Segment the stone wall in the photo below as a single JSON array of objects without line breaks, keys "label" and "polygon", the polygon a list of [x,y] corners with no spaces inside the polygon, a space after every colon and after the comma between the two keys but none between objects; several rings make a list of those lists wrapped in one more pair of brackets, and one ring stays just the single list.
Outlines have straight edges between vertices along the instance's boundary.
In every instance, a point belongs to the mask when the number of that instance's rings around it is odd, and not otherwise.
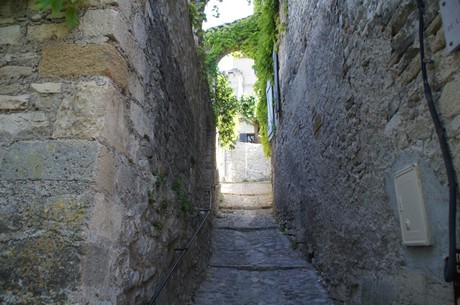
[{"label": "stone wall", "polygon": [[[186,0],[87,0],[87,6],[80,11],[81,24],[71,31],[66,27],[63,14],[55,16],[37,10],[31,1],[4,0],[0,4],[0,234],[0,304],[147,304],[178,256],[175,249],[185,247],[203,217],[197,208],[208,208],[210,200],[207,190],[214,185],[214,130],[206,82],[195,49]],[[161,304],[184,304],[206,264],[209,253],[209,222],[161,297]]]},{"label": "stone wall", "polygon": [[230,151],[219,148],[217,151],[217,162],[220,179],[221,181],[230,182],[259,181],[269,181],[271,178],[271,169],[270,160],[266,157],[260,144],[241,142],[237,142],[234,149]]},{"label": "stone wall", "polygon": [[[290,0],[282,7],[281,20],[287,23],[287,29],[282,35],[279,49],[281,100],[281,114],[273,146],[274,194],[277,213],[293,232],[297,240],[324,276],[332,297],[339,304],[385,305],[432,304],[446,305],[453,303],[452,287],[443,280],[444,256],[448,255],[448,196],[446,176],[437,137],[425,102],[420,66],[416,1],[380,1]],[[429,76],[436,103],[446,128],[458,176],[460,172],[460,111],[458,93],[460,86],[460,51],[448,55],[445,51],[444,31],[437,1],[425,1],[427,56],[433,61],[429,66]],[[415,162],[419,164],[432,246],[412,247],[403,246],[393,183],[394,174]]]}]

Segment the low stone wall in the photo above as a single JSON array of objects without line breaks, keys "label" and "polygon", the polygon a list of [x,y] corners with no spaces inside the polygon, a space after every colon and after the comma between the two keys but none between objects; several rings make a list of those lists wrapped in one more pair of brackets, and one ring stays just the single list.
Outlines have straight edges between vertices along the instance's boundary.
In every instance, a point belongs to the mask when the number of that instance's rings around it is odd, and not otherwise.
[{"label": "low stone wall", "polygon": [[229,151],[228,150],[218,149],[217,154],[217,159],[220,178],[221,181],[230,182],[257,181],[269,181],[271,178],[271,168],[270,161],[264,154],[261,144],[237,142],[234,149]]},{"label": "low stone wall", "polygon": [[[281,100],[281,114],[273,146],[274,180],[274,195],[277,211],[325,277],[332,296],[338,304],[387,305],[392,304],[447,305],[453,302],[452,287],[443,280],[444,258],[448,252],[448,196],[446,176],[437,137],[424,97],[420,65],[416,1],[381,1],[289,0],[287,4],[288,11],[280,14],[288,26],[282,36],[279,49]],[[460,52],[445,53],[444,30],[437,1],[425,1],[427,55],[433,62],[427,66],[434,97],[447,131],[457,173],[460,174],[460,112],[458,96],[460,85]],[[412,247],[403,245],[393,180],[394,174],[415,162],[419,164],[432,246]]]},{"label": "low stone wall", "polygon": [[[0,4],[0,142],[0,304],[146,304],[178,257],[176,249],[184,247],[203,218],[196,209],[209,207],[210,198],[207,192],[215,183],[214,130],[206,82],[196,52],[185,0],[136,1],[126,0],[87,0],[87,6],[79,11],[81,22],[77,29],[69,30],[65,24],[63,13],[55,16],[37,10],[31,1],[4,0]],[[161,295],[161,304],[184,304],[206,264],[209,253],[209,222],[173,279]],[[210,201],[215,202],[214,191]]]}]

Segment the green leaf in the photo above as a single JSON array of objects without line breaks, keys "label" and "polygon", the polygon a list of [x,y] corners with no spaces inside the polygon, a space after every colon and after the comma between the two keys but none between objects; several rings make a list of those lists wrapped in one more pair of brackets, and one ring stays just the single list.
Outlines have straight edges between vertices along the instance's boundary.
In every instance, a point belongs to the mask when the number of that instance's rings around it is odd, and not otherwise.
[{"label": "green leaf", "polygon": [[68,7],[65,12],[66,22],[69,28],[73,28],[77,26],[79,23],[79,17],[75,8],[71,7]]},{"label": "green leaf", "polygon": [[44,10],[51,7],[54,0],[36,0],[35,4],[40,10]]},{"label": "green leaf", "polygon": [[60,12],[62,8],[64,1],[65,0],[53,0],[51,4],[51,6],[52,14],[56,14]]}]

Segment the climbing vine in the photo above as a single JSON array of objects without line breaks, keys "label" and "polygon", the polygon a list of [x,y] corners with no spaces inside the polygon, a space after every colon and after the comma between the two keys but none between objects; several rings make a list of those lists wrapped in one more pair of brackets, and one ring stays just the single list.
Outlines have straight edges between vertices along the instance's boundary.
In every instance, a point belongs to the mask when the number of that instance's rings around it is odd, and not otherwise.
[{"label": "climbing vine", "polygon": [[238,102],[239,106],[239,110],[241,118],[245,120],[247,123],[252,124],[257,123],[256,112],[256,98],[253,96],[247,96],[243,95],[243,96],[239,98]]},{"label": "climbing vine", "polygon": [[255,91],[259,99],[256,112],[259,124],[261,139],[264,151],[267,156],[270,156],[270,145],[268,137],[268,112],[266,100],[266,87],[268,81],[273,82],[274,73],[272,53],[275,46],[280,28],[279,23],[279,17],[278,13],[279,9],[279,0],[254,0],[255,11],[259,13],[258,26],[260,30],[258,38],[257,49],[255,60],[255,69],[257,72],[257,80],[255,86]]},{"label": "climbing vine", "polygon": [[254,0],[254,14],[250,16],[228,24],[209,29],[204,32],[204,46],[206,53],[205,63],[209,74],[212,78],[217,72],[217,64],[223,56],[235,51],[240,51],[244,56],[255,59],[255,69],[257,73],[257,81],[255,85],[255,91],[257,96],[256,111],[256,118],[259,123],[259,130],[261,137],[264,151],[268,157],[270,154],[270,144],[268,138],[268,132],[266,94],[266,87],[267,81],[273,81],[273,66],[272,53],[278,39],[279,34],[285,26],[280,24],[279,19],[279,0]]},{"label": "climbing vine", "polygon": [[218,62],[226,55],[235,51],[240,51],[243,56],[254,58],[257,49],[258,31],[259,33],[257,18],[257,14],[226,24],[206,30],[204,33],[204,47],[206,51],[206,55],[205,64],[210,75],[213,76],[216,74]]},{"label": "climbing vine", "polygon": [[238,136],[237,131],[237,122],[239,111],[238,99],[234,95],[234,91],[229,85],[228,79],[223,73],[217,73],[215,79],[215,87],[212,93],[213,107],[214,115],[216,119],[219,144],[222,148],[229,149],[234,149]]},{"label": "climbing vine", "polygon": [[52,14],[56,14],[62,11],[64,11],[67,24],[69,28],[75,28],[79,23],[79,17],[77,13],[78,7],[86,0],[36,0],[35,4],[36,4],[39,9],[43,11],[43,10],[50,9]]}]

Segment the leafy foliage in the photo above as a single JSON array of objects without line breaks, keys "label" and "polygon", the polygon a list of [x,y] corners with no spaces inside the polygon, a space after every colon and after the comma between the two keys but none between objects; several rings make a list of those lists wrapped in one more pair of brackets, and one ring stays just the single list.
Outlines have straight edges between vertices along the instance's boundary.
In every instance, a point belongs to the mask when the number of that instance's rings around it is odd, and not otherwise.
[{"label": "leafy foliage", "polygon": [[181,179],[180,178],[176,178],[173,182],[172,186],[172,190],[175,194],[179,202],[181,209],[184,213],[190,214],[195,213],[196,209],[192,204],[189,199],[188,193],[187,192],[184,187]]},{"label": "leafy foliage", "polygon": [[237,21],[209,29],[204,32],[204,47],[206,51],[206,55],[205,64],[211,77],[215,76],[217,71],[217,65],[220,60],[224,56],[235,51],[240,51],[245,56],[252,58],[255,56],[257,47],[257,39],[259,30],[256,15],[252,15],[245,18],[237,20]]},{"label": "leafy foliage", "polygon": [[203,35],[202,25],[205,20],[206,22],[206,15],[204,11],[207,1],[201,1],[197,2],[189,2],[188,5],[190,20],[193,29],[196,35],[200,37]]},{"label": "leafy foliage", "polygon": [[233,89],[229,86],[228,79],[224,74],[217,73],[215,79],[215,87],[212,93],[213,105],[213,109],[217,124],[218,136],[220,146],[226,149],[234,149],[238,137],[236,127],[237,129],[237,120],[239,112],[239,107],[238,100],[234,95]]},{"label": "leafy foliage", "polygon": [[[206,53],[205,63],[211,78],[217,74],[217,64],[222,57],[235,51],[240,51],[244,56],[255,59],[255,69],[257,72],[257,81],[255,87],[255,91],[257,96],[256,111],[256,118],[259,123],[261,137],[264,151],[268,157],[270,154],[270,144],[268,138],[268,113],[266,101],[266,87],[267,81],[273,81],[273,66],[272,53],[280,32],[283,28],[279,21],[279,0],[253,0],[254,4],[254,14],[250,16],[225,25],[209,29],[204,34],[204,45]],[[221,124],[227,123],[232,124],[230,120],[224,120]],[[241,103],[241,111],[245,111]],[[230,131],[230,126],[224,129]],[[220,105],[218,109],[224,109]],[[227,106],[232,109],[234,106]]]},{"label": "leafy foliage", "polygon": [[239,110],[241,117],[249,123],[252,124],[256,121],[257,121],[256,114],[256,98],[253,96],[247,96],[243,95],[238,101],[239,106]]},{"label": "leafy foliage", "polygon": [[51,9],[51,14],[57,14],[63,10],[65,14],[66,22],[69,28],[75,28],[79,23],[79,17],[77,13],[77,8],[85,0],[36,0],[35,5],[41,10]]},{"label": "leafy foliage", "polygon": [[260,29],[257,52],[255,58],[255,69],[257,72],[257,81],[255,85],[255,89],[256,93],[259,98],[259,102],[257,106],[257,118],[259,122],[260,132],[263,147],[266,155],[270,156],[270,144],[268,138],[268,112],[266,100],[266,86],[268,81],[273,82],[274,72],[272,54],[278,35],[279,15],[278,17],[279,4],[279,0],[254,0],[255,11],[259,12],[258,25]]}]

